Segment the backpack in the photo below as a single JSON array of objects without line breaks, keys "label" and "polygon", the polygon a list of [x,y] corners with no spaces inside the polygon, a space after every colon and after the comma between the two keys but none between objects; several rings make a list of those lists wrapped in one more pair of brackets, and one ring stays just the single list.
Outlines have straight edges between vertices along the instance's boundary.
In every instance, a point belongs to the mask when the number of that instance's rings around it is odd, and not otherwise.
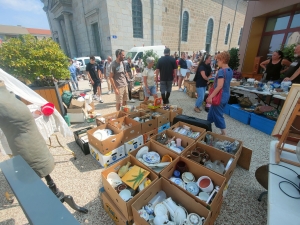
[{"label": "backpack", "polygon": [[68,108],[70,104],[73,96],[71,92],[69,91],[64,91],[62,95],[62,100],[64,104],[65,104]]}]

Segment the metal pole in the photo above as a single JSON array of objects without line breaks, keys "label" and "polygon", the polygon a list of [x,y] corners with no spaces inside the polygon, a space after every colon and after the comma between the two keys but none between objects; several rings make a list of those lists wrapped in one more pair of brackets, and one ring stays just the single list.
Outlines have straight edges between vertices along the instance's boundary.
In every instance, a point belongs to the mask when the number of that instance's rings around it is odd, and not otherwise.
[{"label": "metal pole", "polygon": [[217,39],[215,53],[217,50],[218,42],[219,38],[219,34],[221,22],[222,14],[223,12],[224,0],[222,0],[222,4],[220,16],[219,22],[219,26],[218,30]]},{"label": "metal pole", "polygon": [[234,31],[234,27],[235,23],[236,15],[238,4],[240,0],[237,0],[235,12],[234,16],[232,29],[230,37],[229,45],[228,50],[230,50],[231,43],[233,31]]},{"label": "metal pole", "polygon": [[179,56],[180,58],[181,44],[181,37],[182,31],[181,33],[182,23],[182,16],[183,4],[183,0],[181,0],[180,16],[180,20],[179,31],[179,39],[178,46]]}]

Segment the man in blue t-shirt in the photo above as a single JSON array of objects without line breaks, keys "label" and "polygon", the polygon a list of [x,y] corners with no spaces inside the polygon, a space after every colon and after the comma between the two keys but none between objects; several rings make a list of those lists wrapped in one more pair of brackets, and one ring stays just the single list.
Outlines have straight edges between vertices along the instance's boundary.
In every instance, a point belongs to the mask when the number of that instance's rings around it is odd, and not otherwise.
[{"label": "man in blue t-shirt", "polygon": [[71,77],[70,76],[71,80],[71,81],[74,91],[79,90],[78,85],[78,83],[76,73],[76,68],[73,63],[73,61],[74,60],[70,59],[69,60],[70,65],[68,69],[69,69]]}]

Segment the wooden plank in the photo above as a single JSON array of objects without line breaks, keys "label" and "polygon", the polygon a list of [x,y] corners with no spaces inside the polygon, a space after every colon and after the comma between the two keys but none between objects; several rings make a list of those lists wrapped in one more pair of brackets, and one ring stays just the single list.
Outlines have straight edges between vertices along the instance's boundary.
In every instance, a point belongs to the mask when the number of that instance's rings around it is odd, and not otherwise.
[{"label": "wooden plank", "polygon": [[61,112],[58,100],[56,94],[55,90],[53,89],[49,90],[51,91],[51,95],[55,97],[53,97],[53,102],[52,102],[55,106],[55,107],[58,111],[60,114]]}]

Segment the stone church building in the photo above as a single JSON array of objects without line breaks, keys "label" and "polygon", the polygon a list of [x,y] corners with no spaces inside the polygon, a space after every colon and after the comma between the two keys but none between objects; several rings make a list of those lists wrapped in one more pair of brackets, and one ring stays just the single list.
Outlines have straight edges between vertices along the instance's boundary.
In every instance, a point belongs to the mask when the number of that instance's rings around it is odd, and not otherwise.
[{"label": "stone church building", "polygon": [[241,0],[41,0],[44,4],[44,10],[47,15],[54,40],[59,43],[61,47],[69,57],[77,57],[93,55],[104,57],[110,55],[114,56],[115,49],[124,49],[126,52],[135,46],[164,45],[170,48],[172,52],[177,51],[187,51],[190,53],[204,49],[212,54],[216,51],[220,51],[227,50],[232,47],[239,47],[248,2]]}]

